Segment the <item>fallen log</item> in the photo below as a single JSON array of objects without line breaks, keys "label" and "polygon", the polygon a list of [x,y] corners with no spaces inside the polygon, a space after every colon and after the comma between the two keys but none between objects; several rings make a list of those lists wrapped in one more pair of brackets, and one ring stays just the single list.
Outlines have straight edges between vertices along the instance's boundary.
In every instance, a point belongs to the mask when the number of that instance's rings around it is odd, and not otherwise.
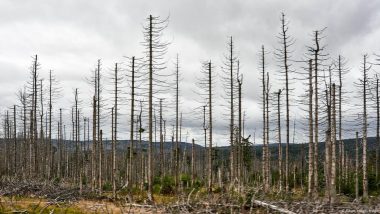
[{"label": "fallen log", "polygon": [[281,213],[290,214],[295,214],[295,213],[289,210],[282,208],[279,207],[262,201],[256,200],[253,199],[252,201],[254,205],[255,204],[259,206],[266,207]]}]

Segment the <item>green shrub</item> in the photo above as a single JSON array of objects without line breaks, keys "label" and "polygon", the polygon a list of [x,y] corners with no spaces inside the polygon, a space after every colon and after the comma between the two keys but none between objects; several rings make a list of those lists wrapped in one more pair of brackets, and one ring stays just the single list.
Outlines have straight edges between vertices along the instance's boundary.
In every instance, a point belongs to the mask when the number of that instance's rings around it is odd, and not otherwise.
[{"label": "green shrub", "polygon": [[189,174],[181,174],[180,178],[180,182],[181,181],[183,186],[185,187],[189,185],[187,184],[190,184],[191,180],[191,178]]},{"label": "green shrub", "polygon": [[161,177],[157,176],[155,177],[154,177],[153,181],[153,185],[157,184],[161,185]]},{"label": "green shrub", "polygon": [[161,189],[161,185],[159,184],[154,184],[153,187],[153,193],[157,194],[160,193]]},{"label": "green shrub", "polygon": [[54,178],[53,183],[55,185],[59,185],[61,181],[61,179],[59,177],[55,177],[57,178]]},{"label": "green shrub", "polygon": [[105,182],[103,185],[102,189],[105,191],[111,191],[112,189],[112,184],[109,182]]},{"label": "green shrub", "polygon": [[199,189],[203,184],[201,180],[197,179],[194,181],[193,188]]},{"label": "green shrub", "polygon": [[170,194],[174,193],[174,189],[175,183],[173,177],[169,176],[164,176],[162,180],[161,190],[160,193],[163,194]]},{"label": "green shrub", "polygon": [[369,173],[368,176],[368,186],[369,194],[372,195],[378,195],[379,193],[379,184],[377,180],[376,179],[376,174],[374,173]]},{"label": "green shrub", "polygon": [[82,178],[82,185],[86,185],[87,183],[87,178],[88,177],[84,176]]}]

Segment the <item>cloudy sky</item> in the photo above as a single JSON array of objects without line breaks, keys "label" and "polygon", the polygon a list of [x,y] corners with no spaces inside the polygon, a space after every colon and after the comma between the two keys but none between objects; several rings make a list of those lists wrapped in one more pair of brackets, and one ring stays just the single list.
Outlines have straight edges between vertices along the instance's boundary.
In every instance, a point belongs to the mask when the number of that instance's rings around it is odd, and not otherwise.
[{"label": "cloudy sky", "polygon": [[[88,113],[91,98],[89,86],[86,82],[95,66],[97,59],[101,59],[105,73],[110,72],[115,62],[126,63],[124,56],[142,56],[142,27],[146,17],[150,14],[163,17],[169,16],[169,26],[164,32],[166,40],[171,41],[166,58],[168,70],[174,70],[173,64],[176,54],[180,56],[182,78],[181,89],[183,120],[183,140],[187,137],[201,139],[201,124],[194,116],[194,108],[198,107],[195,82],[200,70],[202,61],[211,59],[214,63],[216,72],[220,72],[228,38],[233,35],[241,65],[241,71],[244,75],[243,97],[243,105],[246,112],[246,134],[252,134],[256,130],[258,144],[260,140],[261,127],[259,73],[258,67],[259,61],[258,53],[261,45],[265,45],[268,55],[268,70],[273,77],[272,89],[284,88],[276,80],[280,70],[273,56],[274,49],[279,46],[276,36],[280,30],[280,16],[283,11],[289,21],[289,33],[295,40],[293,47],[293,70],[302,70],[304,63],[299,62],[303,57],[308,45],[312,45],[311,39],[312,31],[326,28],[323,42],[330,57],[335,58],[341,53],[347,60],[347,66],[351,71],[345,78],[348,91],[355,91],[351,84],[359,77],[360,62],[364,53],[372,54],[379,53],[380,23],[380,1],[372,0],[363,1],[355,0],[276,0],[257,1],[237,0],[233,1],[223,0],[131,1],[103,1],[97,0],[85,1],[77,0],[53,1],[1,0],[0,5],[0,68],[1,72],[0,85],[0,104],[3,112],[17,102],[16,93],[27,81],[33,54],[38,54],[41,66],[40,75],[44,78],[48,78],[48,71],[52,69],[63,90],[56,104],[68,109],[73,102],[73,88],[79,88],[83,111]],[[218,145],[226,145],[226,137],[228,133],[228,121],[223,119],[222,95],[217,88],[215,124],[215,137]],[[127,136],[128,131],[128,116],[121,111],[121,137]],[[291,120],[303,118],[300,111],[294,107],[291,111]],[[303,138],[301,123],[297,128],[297,141]],[[304,90],[295,85],[294,100]],[[120,108],[128,109],[128,104]],[[373,73],[378,69],[374,66]],[[369,58],[374,61],[375,56]]]}]

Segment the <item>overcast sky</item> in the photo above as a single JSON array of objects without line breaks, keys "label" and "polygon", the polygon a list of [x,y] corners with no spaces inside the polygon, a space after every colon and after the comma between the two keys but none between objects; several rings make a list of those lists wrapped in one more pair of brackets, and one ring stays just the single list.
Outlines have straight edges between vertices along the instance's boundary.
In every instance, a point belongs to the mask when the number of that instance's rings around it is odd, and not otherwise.
[{"label": "overcast sky", "polygon": [[[341,53],[347,60],[347,66],[351,71],[346,77],[347,91],[355,91],[351,84],[359,77],[360,62],[364,53],[372,54],[379,53],[380,23],[380,1],[330,0],[276,0],[257,1],[237,0],[233,1],[223,0],[185,0],[149,1],[143,0],[133,1],[67,0],[63,1],[41,0],[28,1],[14,0],[1,0],[0,5],[0,68],[1,72],[0,85],[0,104],[3,112],[17,102],[14,94],[27,82],[33,55],[38,54],[41,66],[40,75],[46,79],[49,69],[53,71],[63,90],[56,103],[68,109],[73,102],[73,88],[79,88],[83,111],[88,113],[91,99],[89,86],[86,82],[95,66],[98,59],[102,59],[103,68],[106,73],[110,72],[115,62],[126,63],[124,56],[142,56],[142,27],[146,17],[150,14],[163,17],[169,16],[169,24],[164,33],[167,40],[171,41],[166,57],[168,70],[174,70],[173,62],[177,52],[180,58],[182,78],[181,89],[183,120],[183,141],[194,137],[202,143],[201,124],[194,116],[194,108],[200,105],[194,92],[196,78],[199,74],[202,60],[213,60],[216,72],[220,72],[228,38],[233,35],[244,76],[243,91],[243,105],[246,112],[246,135],[251,134],[256,130],[256,141],[260,144],[261,123],[260,104],[259,59],[258,55],[261,45],[265,45],[268,59],[268,70],[275,80],[272,85],[273,91],[285,87],[276,82],[279,70],[272,51],[279,46],[276,36],[280,30],[280,20],[281,12],[285,13],[289,22],[289,34],[296,40],[292,48],[293,70],[301,70],[305,64],[300,62],[307,45],[312,45],[312,31],[326,28],[323,43],[327,45],[326,50],[330,57],[335,58]],[[223,119],[222,94],[217,88],[217,98],[215,114],[215,136],[217,145],[227,145],[228,129],[228,121]],[[126,138],[128,131],[128,116],[121,111],[121,138]],[[296,107],[291,112],[291,120],[299,119],[303,116]],[[296,141],[303,141],[302,124],[298,123]],[[297,99],[304,89],[295,84],[293,99]],[[120,106],[126,113],[129,105]],[[376,56],[370,56],[372,62]],[[375,65],[372,72],[377,71]],[[173,126],[171,121],[167,127]],[[55,116],[58,113],[56,105]],[[109,126],[106,121],[104,126]]]}]

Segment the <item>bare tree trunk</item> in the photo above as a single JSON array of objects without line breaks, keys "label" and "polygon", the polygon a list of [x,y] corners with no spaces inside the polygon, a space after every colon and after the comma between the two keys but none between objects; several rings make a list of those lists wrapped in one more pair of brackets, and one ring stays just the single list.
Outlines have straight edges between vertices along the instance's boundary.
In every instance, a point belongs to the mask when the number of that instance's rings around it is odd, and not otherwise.
[{"label": "bare tree trunk", "polygon": [[336,193],[336,101],[335,84],[332,84],[332,104],[331,102],[332,108],[332,116],[331,123],[332,121],[331,134],[331,160],[331,187],[330,185],[331,191],[330,190],[331,198],[331,203],[335,203]]},{"label": "bare tree trunk", "polygon": [[301,144],[301,170],[299,171],[301,171],[300,175],[301,173],[300,180],[301,190],[304,191],[304,183],[303,179],[304,179],[305,158],[304,149],[304,145],[305,145],[303,141]]},{"label": "bare tree trunk", "polygon": [[98,163],[99,170],[98,168],[99,175],[98,179],[99,185],[98,183],[99,187],[98,185],[99,191],[99,195],[103,194],[102,193],[103,184],[102,177],[102,160],[103,144],[103,136],[102,138],[103,133],[101,129],[100,131],[100,135],[98,136],[100,136],[98,140],[99,141],[99,145],[98,148],[99,152],[98,156],[99,155],[98,159],[99,165]]},{"label": "bare tree trunk", "polygon": [[314,174],[313,176],[314,169],[313,168],[314,160],[313,162],[314,156],[314,152],[313,133],[313,114],[312,116],[313,111],[312,106],[313,108],[313,94],[312,75],[312,60],[309,60],[309,119],[308,117],[309,125],[309,148],[308,155],[309,159],[308,166],[308,194],[309,198],[311,197],[313,192],[314,192],[313,188],[314,188],[313,182]]},{"label": "bare tree trunk", "polygon": [[375,163],[376,175],[376,181],[378,180],[379,168],[379,156],[380,138],[380,110],[379,93],[379,79],[376,74],[376,159]]},{"label": "bare tree trunk", "polygon": [[314,160],[313,158],[314,164],[313,171],[314,179],[314,183],[313,181],[314,186],[313,189],[314,193],[314,197],[318,197],[318,145],[319,141],[318,137],[319,131],[319,124],[318,113],[319,109],[318,100],[318,56],[320,49],[319,44],[318,31],[316,31],[315,34],[316,49],[314,51],[314,57],[315,57],[314,61],[315,77],[314,75],[315,80],[314,85],[315,89],[314,93],[315,93],[314,99],[315,97],[315,105],[314,103],[315,110],[314,115],[315,113],[314,124],[315,124],[314,133],[315,140],[314,141]]},{"label": "bare tree trunk", "polygon": [[289,71],[288,58],[288,50],[287,50],[289,46],[288,42],[288,38],[286,33],[288,28],[286,26],[284,13],[282,13],[282,20],[281,18],[282,26],[282,31],[283,47],[284,61],[285,75],[285,79],[286,105],[286,159],[285,170],[285,174],[286,192],[290,191],[289,190],[289,147],[290,137],[289,132],[290,128],[289,127],[289,83],[288,79],[289,79],[288,75]]},{"label": "bare tree trunk", "polygon": [[43,155],[41,158],[39,155],[41,162],[42,175],[45,179],[47,176],[47,171],[49,167],[48,164],[48,153],[49,155],[48,147],[47,143],[45,139],[45,135],[43,125],[44,110],[43,97],[43,81],[44,80],[40,79],[40,145],[42,145],[42,149]]},{"label": "bare tree trunk", "polygon": [[97,136],[96,140],[96,144],[98,155],[97,162],[99,163],[97,164],[98,170],[98,183],[99,193],[102,194],[102,147],[102,143],[100,129],[100,113],[101,103],[100,90],[101,86],[100,81],[100,74],[101,66],[100,68],[101,62],[99,58],[97,65],[96,73],[95,76],[96,82],[95,86],[96,86],[95,90],[96,98],[96,125],[97,130],[96,132]]},{"label": "bare tree trunk", "polygon": [[37,55],[35,55],[35,57],[33,69],[33,84],[32,103],[32,113],[31,120],[32,143],[34,147],[34,151],[33,162],[34,171],[33,175],[36,177],[38,175],[39,171],[38,171],[37,144],[37,137],[38,139],[37,132],[37,70],[38,64],[37,59]]},{"label": "bare tree trunk", "polygon": [[195,141],[196,140],[192,139],[192,145],[191,160],[191,185],[194,186],[195,182]]},{"label": "bare tree trunk", "polygon": [[338,114],[339,112],[338,118],[339,116],[338,123],[339,144],[339,148],[340,160],[339,159],[338,164],[340,161],[339,167],[340,171],[339,169],[340,176],[339,174],[339,184],[338,190],[339,188],[339,193],[341,192],[342,178],[344,174],[344,144],[343,146],[344,143],[342,139],[342,60],[340,55],[339,54],[338,61],[339,81],[339,110]]},{"label": "bare tree trunk", "polygon": [[266,136],[266,90],[265,71],[265,57],[264,46],[262,46],[261,61],[262,65],[262,85],[263,111],[263,142],[262,161],[262,171],[264,186],[264,191],[268,191],[268,188],[266,184],[266,147],[267,141]]},{"label": "bare tree trunk", "polygon": [[78,128],[78,90],[76,87],[75,94],[75,114],[72,115],[75,115],[75,119],[73,121],[73,138],[75,141],[75,169],[74,174],[75,172],[74,180],[78,179],[78,180],[80,184],[79,177],[79,147]]},{"label": "bare tree trunk", "polygon": [[52,129],[52,92],[52,74],[50,69],[49,74],[49,149],[48,147],[50,163],[50,168],[48,172],[48,178],[50,178],[53,173],[54,161],[54,152],[52,149],[52,133],[51,135]]},{"label": "bare tree trunk", "polygon": [[57,173],[57,177],[60,178],[61,178],[62,174],[62,153],[63,147],[62,142],[63,138],[62,140],[63,135],[62,131],[62,108],[60,108],[59,112],[59,132],[58,149],[58,158]]},{"label": "bare tree trunk", "polygon": [[239,73],[240,66],[239,60],[238,63],[238,71],[237,75],[238,91],[238,139],[236,149],[237,150],[235,154],[236,155],[237,163],[238,181],[239,191],[240,193],[243,178],[242,175],[242,155],[243,157],[242,150],[242,103],[242,82],[243,80]]},{"label": "bare tree trunk", "polygon": [[133,178],[132,173],[134,172],[133,168],[134,168],[133,162],[134,158],[133,159],[134,153],[134,111],[135,105],[134,107],[135,97],[134,99],[135,93],[135,57],[132,57],[132,64],[131,69],[132,67],[131,74],[131,106],[130,125],[130,138],[129,155],[128,170],[129,168],[128,175],[128,186],[132,186],[134,181],[133,182]]},{"label": "bare tree trunk", "polygon": [[152,160],[152,152],[153,130],[153,111],[152,113],[153,107],[153,55],[153,40],[152,42],[153,36],[153,31],[152,33],[153,28],[152,23],[153,19],[151,15],[150,14],[149,21],[149,91],[148,108],[149,108],[148,112],[149,116],[148,115],[149,121],[149,136],[148,143],[149,141],[148,152],[148,199],[153,202],[152,186],[153,178],[152,169],[153,171]]},{"label": "bare tree trunk", "polygon": [[163,145],[164,141],[163,136],[163,126],[162,109],[162,100],[161,98],[159,103],[160,107],[160,117],[159,115],[160,119],[158,120],[160,120],[159,124],[160,128],[159,127],[160,131],[160,167],[159,174],[161,177],[161,179],[163,174],[164,168],[164,150]]},{"label": "bare tree trunk", "polygon": [[325,173],[325,186],[326,184],[325,191],[325,195],[326,201],[330,202],[331,198],[331,134],[330,129],[326,131],[325,151],[325,165],[324,169]]},{"label": "bare tree trunk", "polygon": [[118,99],[118,90],[119,92],[118,84],[119,80],[118,73],[118,65],[119,64],[115,63],[115,72],[114,81],[115,86],[114,91],[114,96],[113,125],[113,132],[112,157],[112,180],[113,198],[116,198],[116,154],[117,134],[117,119]]},{"label": "bare tree trunk", "polygon": [[4,131],[6,140],[5,143],[5,161],[6,171],[6,175],[10,175],[11,169],[11,158],[10,153],[11,155],[10,140],[10,134],[11,136],[10,129],[9,113],[7,109],[6,114],[5,125],[5,129]]},{"label": "bare tree trunk", "polygon": [[176,79],[176,113],[175,132],[175,139],[176,143],[175,148],[175,184],[178,191],[179,183],[179,167],[180,169],[179,162],[179,73],[178,56],[177,54],[176,65],[176,73],[175,71]]},{"label": "bare tree trunk", "polygon": [[111,110],[112,125],[111,129],[112,135],[112,194],[113,198],[116,198],[116,161],[116,153],[115,138],[116,130],[115,132],[116,117],[114,113],[115,112],[115,108],[113,107]]},{"label": "bare tree trunk", "polygon": [[23,151],[24,149],[23,154],[24,158],[22,159],[24,160],[23,167],[23,179],[25,179],[25,171],[27,168],[27,149],[28,145],[27,140],[27,133],[26,135],[27,129],[27,125],[26,123],[27,119],[26,100],[26,91],[25,88],[23,94],[22,92],[22,97],[23,113],[23,142],[24,146]]},{"label": "bare tree trunk", "polygon": [[230,156],[230,166],[231,182],[235,182],[234,181],[236,177],[235,172],[235,156],[234,151],[235,153],[234,136],[234,90],[233,71],[233,64],[234,60],[233,53],[233,41],[231,36],[230,39],[230,45],[229,43],[230,49],[229,61],[230,79],[229,77],[230,83],[230,132],[230,143],[231,147]]},{"label": "bare tree trunk", "polygon": [[359,200],[359,180],[358,176],[359,170],[359,156],[358,139],[358,132],[356,132],[355,150],[355,200]]},{"label": "bare tree trunk", "polygon": [[17,134],[16,123],[16,105],[14,105],[13,112],[13,132],[14,148],[14,170],[13,172],[14,176],[17,176],[17,168],[18,170],[17,163],[17,150],[18,152],[17,143],[17,137],[16,132]]},{"label": "bare tree trunk", "polygon": [[332,155],[331,150],[332,146],[331,139],[331,123],[332,125],[331,116],[331,83],[330,85],[330,90],[329,92],[326,88],[325,93],[326,98],[327,114],[327,126],[325,144],[325,163],[324,167],[325,185],[325,197],[328,202],[332,201],[331,200],[331,161]]},{"label": "bare tree trunk", "polygon": [[363,146],[363,164],[362,162],[363,170],[363,199],[365,202],[368,198],[368,189],[367,168],[367,106],[366,108],[367,101],[367,70],[367,55],[364,55],[363,70],[363,136],[362,140]]},{"label": "bare tree trunk", "polygon": [[282,90],[279,90],[277,94],[277,107],[278,125],[278,156],[279,178],[279,190],[281,193],[282,189],[282,185],[283,187],[282,180],[282,152],[281,135],[281,102],[280,98]]},{"label": "bare tree trunk", "polygon": [[92,142],[92,146],[91,165],[91,173],[92,171],[91,187],[92,191],[95,191],[96,181],[96,156],[96,148],[97,142],[96,138],[97,134],[96,129],[97,119],[96,114],[97,116],[97,108],[96,110],[97,105],[96,96],[93,96],[93,124],[92,122],[93,128],[92,133],[93,137]]},{"label": "bare tree trunk", "polygon": [[271,158],[270,159],[269,142],[269,92],[269,74],[267,71],[267,81],[266,86],[267,84],[266,91],[266,145],[265,149],[266,155],[265,154],[266,159],[265,164],[265,185],[266,185],[265,189],[268,190],[269,190],[271,181],[270,166],[270,162]]},{"label": "bare tree trunk", "polygon": [[208,65],[208,82],[209,98],[208,96],[209,104],[209,143],[208,162],[208,192],[211,192],[212,190],[212,140],[213,142],[212,127],[212,81],[211,64],[211,60]]},{"label": "bare tree trunk", "polygon": [[[207,155],[208,151],[207,153],[207,133],[206,116],[206,106],[203,106],[203,122],[204,138],[204,149],[203,162],[206,163],[208,155],[207,157]],[[207,176],[206,169],[207,171],[206,167],[203,167],[203,174],[205,180]]]}]

